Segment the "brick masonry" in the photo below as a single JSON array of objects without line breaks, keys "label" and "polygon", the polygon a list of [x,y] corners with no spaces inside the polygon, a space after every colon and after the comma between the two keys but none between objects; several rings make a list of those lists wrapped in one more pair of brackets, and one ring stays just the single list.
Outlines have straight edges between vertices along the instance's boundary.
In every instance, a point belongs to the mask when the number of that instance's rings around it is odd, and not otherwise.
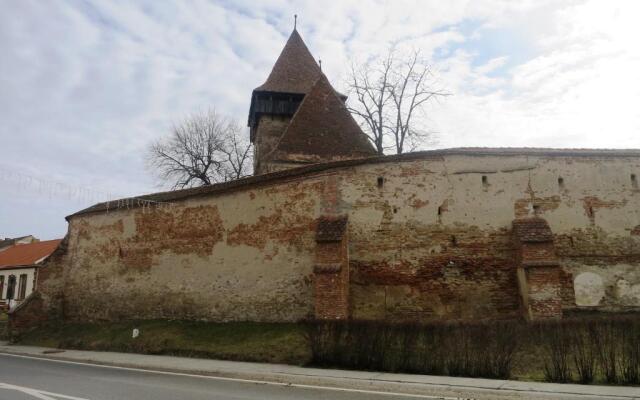
[{"label": "brick masonry", "polygon": [[[67,244],[61,255],[42,268],[39,285],[44,313],[73,320],[110,320],[144,318],[172,318],[223,321],[293,321],[315,317],[425,321],[509,318],[519,318],[526,309],[532,318],[551,317],[573,310],[629,311],[640,308],[640,236],[635,233],[640,222],[640,193],[629,178],[631,172],[640,175],[639,157],[528,153],[514,154],[435,153],[320,168],[301,174],[285,174],[224,190],[177,199],[169,207],[107,210],[70,216]],[[547,223],[544,242],[519,243],[514,239],[513,220],[540,217]],[[322,218],[348,217],[345,234],[340,242],[318,242],[318,228]],[[525,270],[526,292],[520,286],[518,269]]]},{"label": "brick masonry", "polygon": [[517,269],[523,316],[528,320],[551,319],[562,318],[562,301],[560,295],[560,264],[556,256],[553,234],[546,220],[538,217],[530,217],[513,220],[513,233],[517,251],[516,258],[518,262]]},{"label": "brick masonry", "polygon": [[347,216],[334,217],[320,217],[316,237],[316,263],[314,267],[314,281],[315,317],[319,319],[349,319],[349,266],[347,220]]},{"label": "brick masonry", "polygon": [[278,170],[279,166],[269,162],[269,155],[274,149],[283,133],[289,124],[291,118],[287,116],[267,115],[262,115],[260,119],[256,135],[256,144],[255,142],[256,153],[254,159],[254,169],[256,174],[261,174]]}]

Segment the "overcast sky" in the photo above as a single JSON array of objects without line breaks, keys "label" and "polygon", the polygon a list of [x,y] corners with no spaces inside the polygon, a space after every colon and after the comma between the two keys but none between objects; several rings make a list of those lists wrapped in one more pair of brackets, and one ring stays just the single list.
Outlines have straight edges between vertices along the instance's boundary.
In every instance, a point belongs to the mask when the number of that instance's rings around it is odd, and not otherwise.
[{"label": "overcast sky", "polygon": [[455,95],[428,108],[429,128],[439,133],[438,147],[485,146],[640,148],[640,23],[640,1],[478,1],[363,1],[287,1],[283,0],[199,1],[56,1],[0,0],[0,236],[34,235],[46,239],[65,236],[67,226],[64,216],[108,197],[129,196],[158,191],[158,184],[144,167],[144,147],[187,113],[212,107],[246,122],[251,90],[264,81],[292,29],[294,12],[299,15],[298,29],[315,57],[323,59],[323,69],[338,90],[343,89],[345,72],[351,60],[363,60],[382,53],[392,44],[418,48],[433,62],[442,85]]}]

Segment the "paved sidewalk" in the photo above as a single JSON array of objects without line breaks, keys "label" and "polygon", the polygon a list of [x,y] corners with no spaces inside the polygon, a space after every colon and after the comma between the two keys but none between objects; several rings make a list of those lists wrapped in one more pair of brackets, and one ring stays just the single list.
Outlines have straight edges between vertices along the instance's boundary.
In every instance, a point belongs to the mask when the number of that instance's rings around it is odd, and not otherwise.
[{"label": "paved sidewalk", "polygon": [[5,342],[0,342],[0,353],[65,361],[178,373],[211,376],[224,378],[300,385],[315,386],[433,396],[442,396],[450,398],[505,399],[640,399],[640,387],[605,386],[545,383],[433,376],[308,368],[286,365],[226,361],[178,357],[145,355],[124,353],[63,350],[39,347],[11,345]]}]

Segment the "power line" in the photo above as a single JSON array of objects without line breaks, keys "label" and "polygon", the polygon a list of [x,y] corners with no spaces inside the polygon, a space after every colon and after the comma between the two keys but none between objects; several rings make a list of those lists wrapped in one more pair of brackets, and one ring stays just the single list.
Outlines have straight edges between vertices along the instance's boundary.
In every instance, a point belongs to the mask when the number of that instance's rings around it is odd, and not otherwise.
[{"label": "power line", "polygon": [[86,185],[72,184],[65,183],[46,178],[39,177],[0,165],[0,180],[12,183],[14,190],[33,191],[37,192],[39,195],[48,197],[51,200],[55,198],[63,198],[87,204],[105,203],[107,210],[114,209],[127,209],[137,207],[145,208],[154,206],[159,207],[169,206],[174,203],[169,203],[143,199],[136,197],[127,197],[109,192],[102,191]]}]

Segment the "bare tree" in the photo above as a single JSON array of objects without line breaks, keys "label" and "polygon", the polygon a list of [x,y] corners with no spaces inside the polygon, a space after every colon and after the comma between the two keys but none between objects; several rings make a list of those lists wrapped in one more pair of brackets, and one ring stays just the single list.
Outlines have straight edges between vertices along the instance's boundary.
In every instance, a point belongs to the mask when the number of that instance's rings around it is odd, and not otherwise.
[{"label": "bare tree", "polygon": [[178,124],[174,125],[169,135],[151,144],[148,153],[148,166],[162,181],[171,183],[173,189],[207,185],[215,183],[238,179],[248,175],[251,163],[251,144],[244,137],[238,123],[234,120],[220,115],[213,110],[202,113],[191,115]]},{"label": "bare tree", "polygon": [[425,113],[424,107],[429,101],[451,94],[439,88],[435,88],[435,79],[430,65],[423,60],[418,50],[405,57],[400,57],[394,50],[390,50],[386,57],[359,67],[352,63],[348,85],[350,97],[355,99],[354,104],[348,104],[348,108],[364,127],[367,135],[380,155],[387,149],[394,149],[398,155],[408,149],[413,150],[420,145],[433,140],[432,132],[417,127],[416,118],[419,112]]}]

